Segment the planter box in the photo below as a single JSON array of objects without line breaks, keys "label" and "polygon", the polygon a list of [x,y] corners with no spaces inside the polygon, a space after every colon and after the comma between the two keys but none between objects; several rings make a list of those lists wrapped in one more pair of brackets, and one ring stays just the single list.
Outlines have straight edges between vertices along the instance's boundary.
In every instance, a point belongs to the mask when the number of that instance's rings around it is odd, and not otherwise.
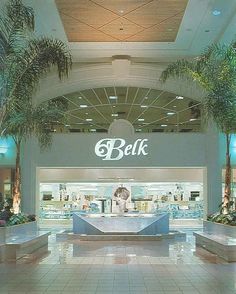
[{"label": "planter box", "polygon": [[6,243],[7,239],[8,239],[14,236],[24,236],[31,235],[37,231],[38,229],[37,222],[35,221],[31,222],[30,222],[22,224],[10,226],[2,227],[0,227],[0,244],[2,244]]},{"label": "planter box", "polygon": [[203,232],[206,233],[213,235],[217,235],[219,237],[223,235],[223,236],[232,238],[236,238],[236,226],[225,225],[223,224],[217,223],[210,221],[203,221]]},{"label": "planter box", "polygon": [[236,227],[212,222],[210,221],[203,221],[203,232],[195,232],[194,235],[196,238],[196,244],[208,250],[209,251],[214,253],[226,260],[230,262],[236,262]]}]

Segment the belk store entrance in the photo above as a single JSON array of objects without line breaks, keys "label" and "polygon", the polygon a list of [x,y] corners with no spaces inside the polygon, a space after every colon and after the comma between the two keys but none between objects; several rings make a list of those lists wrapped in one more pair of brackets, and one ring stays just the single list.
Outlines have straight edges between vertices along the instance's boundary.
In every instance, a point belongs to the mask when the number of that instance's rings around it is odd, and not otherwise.
[{"label": "belk store entrance", "polygon": [[125,211],[132,213],[142,213],[169,212],[171,219],[202,219],[204,206],[203,179],[203,168],[170,168],[166,169],[144,168],[115,168],[117,169],[107,168],[100,169],[92,168],[85,168],[81,169],[77,168],[41,168],[39,171],[39,178],[38,208],[41,223],[50,224],[54,222],[69,223],[73,213],[74,212],[107,213],[119,213],[120,206],[123,198],[125,201]]}]

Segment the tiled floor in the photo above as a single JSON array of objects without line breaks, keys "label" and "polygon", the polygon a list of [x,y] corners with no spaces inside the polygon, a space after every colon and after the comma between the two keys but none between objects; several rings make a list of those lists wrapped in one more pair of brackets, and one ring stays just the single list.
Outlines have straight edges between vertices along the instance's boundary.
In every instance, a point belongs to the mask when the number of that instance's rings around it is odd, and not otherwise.
[{"label": "tiled floor", "polygon": [[15,264],[0,264],[0,293],[60,293],[99,294],[144,294],[169,293],[178,294],[182,293],[191,294],[203,294],[214,293],[231,294],[236,293],[236,263],[230,264],[202,249],[195,250],[194,240],[190,232],[186,241],[180,240],[176,241],[170,240],[129,242],[131,241],[105,242],[99,241],[95,242],[73,241],[56,241],[55,234],[50,237],[49,253],[40,258],[35,255],[30,255],[23,258]]}]

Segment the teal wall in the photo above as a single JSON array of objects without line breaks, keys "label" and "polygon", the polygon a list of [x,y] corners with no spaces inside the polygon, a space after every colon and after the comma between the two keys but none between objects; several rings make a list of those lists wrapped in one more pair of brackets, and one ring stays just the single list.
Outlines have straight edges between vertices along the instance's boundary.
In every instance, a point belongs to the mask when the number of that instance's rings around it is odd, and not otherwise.
[{"label": "teal wall", "polygon": [[[6,139],[4,138],[0,138],[0,168],[6,167],[10,167],[15,165],[15,146],[14,141],[10,138]],[[5,153],[1,153],[1,149],[3,152],[6,147],[6,151]]]},{"label": "teal wall", "polygon": [[[225,157],[226,149],[226,139],[224,134],[220,134],[220,161],[223,167],[224,165],[225,167],[225,161],[226,155]],[[231,162],[233,167],[236,167],[236,134],[233,134],[231,138],[230,150],[231,156]]]}]

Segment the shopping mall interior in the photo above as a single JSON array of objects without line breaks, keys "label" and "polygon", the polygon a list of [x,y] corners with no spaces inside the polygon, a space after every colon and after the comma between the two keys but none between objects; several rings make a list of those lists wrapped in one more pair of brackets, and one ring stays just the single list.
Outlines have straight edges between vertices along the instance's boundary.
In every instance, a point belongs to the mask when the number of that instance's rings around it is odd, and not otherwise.
[{"label": "shopping mall interior", "polygon": [[[24,141],[21,151],[21,209],[24,213],[37,215],[37,239],[27,241],[28,228],[20,245],[13,237],[8,249],[1,249],[3,243],[0,235],[0,293],[27,293],[140,294],[168,293],[179,294],[231,294],[236,293],[236,231],[222,243],[203,244],[204,230],[203,222],[209,214],[217,212],[223,196],[225,171],[225,139],[213,123],[205,124],[202,112],[202,100],[205,96],[204,90],[194,81],[171,78],[164,83],[160,82],[160,75],[169,64],[179,59],[191,60],[198,57],[208,46],[216,42],[228,44],[235,38],[236,16],[236,0],[23,0],[24,4],[32,7],[35,14],[35,35],[61,39],[69,47],[73,64],[68,76],[60,81],[55,67],[42,77],[33,98],[35,105],[56,98],[63,99],[67,106],[63,112],[67,119],[65,124],[58,121],[49,126],[53,136],[51,147],[42,151],[34,135]],[[12,138],[0,138],[0,203],[12,196],[15,169],[16,149]],[[232,137],[231,151],[232,173],[232,201],[236,199],[236,138]],[[128,229],[119,235],[121,228],[117,228],[120,217]],[[168,227],[168,232],[160,233],[158,226]],[[223,233],[215,233],[218,239],[224,237]],[[42,241],[38,241],[39,236],[46,236]],[[217,248],[217,244],[230,246]],[[167,215],[169,220],[158,218]],[[0,2],[0,8],[8,1]],[[199,232],[199,243],[196,245],[197,236]],[[81,238],[74,233],[79,230]],[[141,226],[135,231],[138,221]]]}]

